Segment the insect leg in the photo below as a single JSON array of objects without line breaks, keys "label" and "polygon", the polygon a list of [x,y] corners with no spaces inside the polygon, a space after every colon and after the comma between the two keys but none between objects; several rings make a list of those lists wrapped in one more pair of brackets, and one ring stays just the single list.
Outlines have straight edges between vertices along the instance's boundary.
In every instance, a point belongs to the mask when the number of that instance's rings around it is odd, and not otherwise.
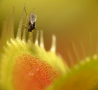
[{"label": "insect leg", "polygon": [[29,38],[33,36],[34,35],[34,32],[32,32],[33,35],[29,36]]},{"label": "insect leg", "polygon": [[28,20],[29,20],[29,17],[27,15],[26,9],[24,5],[24,9]]},{"label": "insect leg", "polygon": [[27,24],[23,24],[21,25],[26,25],[30,23],[25,23]]},{"label": "insect leg", "polygon": [[33,35],[29,36],[29,38],[33,36],[34,34],[32,31]]},{"label": "insect leg", "polygon": [[23,25],[27,25],[29,23],[25,24],[21,24]]},{"label": "insect leg", "polygon": [[[24,8],[26,15],[27,19],[29,20],[29,19],[26,12],[25,4],[24,3]],[[21,25],[26,25],[30,23],[25,23],[27,24],[23,24]]]}]

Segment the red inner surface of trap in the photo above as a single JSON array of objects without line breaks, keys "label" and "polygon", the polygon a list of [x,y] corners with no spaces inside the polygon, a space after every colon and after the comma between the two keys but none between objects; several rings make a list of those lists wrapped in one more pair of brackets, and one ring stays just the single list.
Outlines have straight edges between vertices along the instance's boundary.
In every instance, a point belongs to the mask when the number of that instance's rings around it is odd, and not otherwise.
[{"label": "red inner surface of trap", "polygon": [[27,54],[22,54],[22,55],[16,58],[15,63],[13,67],[12,78],[12,83],[14,90],[43,90],[54,81],[54,78],[55,80],[58,76],[57,72],[53,69],[53,67],[46,62],[44,61]]}]

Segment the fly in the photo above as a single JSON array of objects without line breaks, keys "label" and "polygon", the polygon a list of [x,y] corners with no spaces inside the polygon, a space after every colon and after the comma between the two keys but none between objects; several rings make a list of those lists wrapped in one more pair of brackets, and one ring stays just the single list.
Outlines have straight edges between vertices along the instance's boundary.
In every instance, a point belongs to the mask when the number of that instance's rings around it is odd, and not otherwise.
[{"label": "fly", "polygon": [[[34,10],[30,15],[29,19],[28,17],[26,12],[26,14],[27,17],[29,21],[29,25],[28,32],[32,32],[32,30],[34,30],[36,26],[37,15],[34,13]],[[26,10],[24,6],[25,12],[27,11]]]}]

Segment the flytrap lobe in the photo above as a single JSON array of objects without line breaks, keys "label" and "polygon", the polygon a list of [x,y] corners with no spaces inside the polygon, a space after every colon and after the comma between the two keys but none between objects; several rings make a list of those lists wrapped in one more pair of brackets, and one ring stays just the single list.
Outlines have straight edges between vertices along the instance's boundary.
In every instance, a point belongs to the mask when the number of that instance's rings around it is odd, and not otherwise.
[{"label": "flytrap lobe", "polygon": [[69,72],[65,75],[59,77],[59,79],[58,79],[55,81],[54,81],[52,85],[47,88],[46,90],[98,90],[98,43],[97,41],[96,54],[93,54],[93,50],[92,45],[93,47],[91,32],[90,34],[90,30],[88,30],[88,36],[87,34],[88,38],[87,37],[89,45],[88,48],[89,46],[89,56],[86,56],[86,52],[84,48],[83,44],[80,40],[79,44],[80,43],[81,52],[83,53],[83,60],[80,60],[79,53],[78,55],[77,49],[73,41],[71,41],[71,46],[72,48],[77,61],[77,63],[75,66],[73,62],[75,60],[72,57],[72,56],[69,50],[66,51],[71,64],[70,72]]},{"label": "flytrap lobe", "polygon": [[[29,29],[25,28],[22,28],[23,24],[23,20],[25,9],[23,9],[23,10],[20,22],[19,21],[19,26],[17,31],[17,35],[15,37],[14,32],[14,6],[13,8],[13,12],[12,12],[9,20],[4,21],[4,23],[1,35],[0,42],[0,80],[0,84],[1,90],[43,90],[50,85],[52,85],[52,81],[53,82],[61,76],[67,74],[65,73],[69,72],[69,69],[67,65],[62,58],[56,55],[56,37],[54,34],[52,37],[52,45],[50,50],[48,51],[45,50],[44,45],[43,32],[44,31],[40,30],[40,43],[38,44],[39,31],[37,29],[37,33],[36,38],[34,43],[33,41],[33,37],[32,32],[28,32],[26,31]],[[27,32],[28,33],[29,33],[29,37],[27,37]],[[25,22],[28,23],[28,20]],[[27,26],[28,24],[24,25]],[[27,41],[26,39],[27,38]]]}]

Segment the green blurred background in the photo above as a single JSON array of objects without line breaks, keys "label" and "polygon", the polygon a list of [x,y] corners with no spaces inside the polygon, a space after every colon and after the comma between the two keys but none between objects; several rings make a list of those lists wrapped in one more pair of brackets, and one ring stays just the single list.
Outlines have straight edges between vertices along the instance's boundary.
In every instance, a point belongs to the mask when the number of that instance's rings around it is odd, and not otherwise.
[{"label": "green blurred background", "polygon": [[15,30],[17,30],[21,16],[23,10],[24,4],[25,3],[28,16],[33,10],[34,7],[35,9],[35,11],[33,11],[37,14],[37,18],[36,29],[39,30],[43,30],[44,32],[44,38],[46,51],[47,49],[48,51],[51,46],[51,40],[52,40],[51,36],[54,34],[56,35],[57,39],[57,53],[61,53],[61,54],[66,61],[69,62],[66,53],[66,49],[68,49],[71,53],[73,58],[76,59],[75,55],[74,57],[74,53],[72,50],[70,43],[71,40],[75,42],[75,47],[76,45],[80,58],[82,59],[83,57],[79,43],[79,41],[81,41],[83,42],[85,51],[87,57],[89,54],[89,47],[88,42],[89,44],[88,34],[87,30],[90,29],[92,35],[93,45],[93,53],[96,53],[96,47],[95,49],[98,31],[98,0],[0,0],[0,34],[2,30],[2,24],[5,19],[10,16],[10,12],[12,11],[14,5],[15,7],[15,26]]}]

